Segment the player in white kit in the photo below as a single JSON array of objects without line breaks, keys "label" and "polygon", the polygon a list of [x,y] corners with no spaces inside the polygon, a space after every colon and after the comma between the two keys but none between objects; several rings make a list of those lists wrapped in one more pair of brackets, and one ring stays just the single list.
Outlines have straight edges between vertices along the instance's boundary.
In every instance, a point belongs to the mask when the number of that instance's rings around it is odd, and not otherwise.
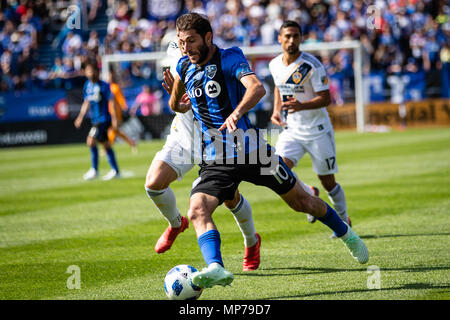
[{"label": "player in white kit", "polygon": [[[190,225],[188,219],[180,214],[176,204],[175,194],[169,186],[173,181],[182,179],[185,174],[200,160],[194,158],[193,146],[194,136],[194,124],[192,110],[185,113],[177,113],[172,123],[169,135],[163,148],[154,157],[146,176],[145,189],[147,194],[170,225],[161,236],[155,246],[156,253],[162,253],[170,249],[176,237]],[[260,250],[261,238],[255,230],[250,203],[237,190],[234,199],[225,201],[224,205],[231,211],[243,235],[245,248],[243,267],[243,271],[256,270],[260,262]],[[164,81],[163,86],[170,95],[176,65],[182,54],[175,42],[170,42],[167,52],[169,56],[173,58],[171,69],[164,72]]]},{"label": "player in white kit", "polygon": [[[283,131],[279,136],[275,149],[277,154],[281,156],[289,168],[295,167],[303,156],[308,153],[312,159],[313,169],[327,192],[329,198],[342,220],[352,225],[348,216],[345,195],[343,189],[335,180],[335,174],[338,170],[336,159],[336,152],[334,132],[326,107],[331,103],[326,70],[319,60],[311,54],[300,51],[301,31],[299,24],[293,21],[285,21],[282,25],[278,36],[278,40],[282,47],[283,53],[274,58],[269,64],[269,68],[275,82],[274,103],[274,108],[271,120],[275,125],[284,127]],[[308,219],[311,223],[315,221],[314,217],[308,215]]]}]

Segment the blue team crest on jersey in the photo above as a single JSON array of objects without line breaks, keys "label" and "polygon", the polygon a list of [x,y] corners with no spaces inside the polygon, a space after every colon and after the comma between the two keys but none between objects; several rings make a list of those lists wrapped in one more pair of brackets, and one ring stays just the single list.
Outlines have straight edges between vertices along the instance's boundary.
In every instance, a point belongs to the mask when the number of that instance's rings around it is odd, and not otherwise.
[{"label": "blue team crest on jersey", "polygon": [[217,67],[214,63],[213,65],[209,65],[205,67],[206,76],[211,79],[216,75],[217,69]]}]

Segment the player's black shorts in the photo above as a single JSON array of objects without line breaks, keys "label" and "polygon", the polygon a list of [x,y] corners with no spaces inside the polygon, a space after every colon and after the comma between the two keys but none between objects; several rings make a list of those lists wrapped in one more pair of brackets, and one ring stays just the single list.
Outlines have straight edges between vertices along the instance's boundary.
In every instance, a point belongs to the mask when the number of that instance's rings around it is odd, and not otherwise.
[{"label": "player's black shorts", "polygon": [[93,125],[89,132],[88,136],[89,136],[95,139],[99,142],[104,142],[108,141],[108,130],[110,126],[111,128],[111,122],[105,122],[101,123],[98,123]]},{"label": "player's black shorts", "polygon": [[293,173],[278,155],[272,155],[272,161],[268,164],[236,164],[232,165],[222,164],[204,164],[200,165],[199,176],[193,183],[193,187],[191,191],[191,196],[196,193],[204,193],[215,197],[219,199],[219,206],[226,200],[232,200],[240,182],[245,181],[258,185],[267,187],[280,195],[285,194],[295,186],[296,179]]}]

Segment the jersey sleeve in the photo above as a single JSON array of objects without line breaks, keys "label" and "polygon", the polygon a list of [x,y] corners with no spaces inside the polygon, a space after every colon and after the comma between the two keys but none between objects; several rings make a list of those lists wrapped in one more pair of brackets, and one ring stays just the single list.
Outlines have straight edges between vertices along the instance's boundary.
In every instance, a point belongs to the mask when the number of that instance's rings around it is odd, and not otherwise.
[{"label": "jersey sleeve", "polygon": [[179,59],[177,64],[176,67],[176,71],[178,74],[181,80],[184,82],[184,80],[186,69],[189,63],[188,63],[189,61],[187,56],[184,56]]},{"label": "jersey sleeve", "polygon": [[231,48],[226,50],[226,53],[223,58],[223,65],[225,69],[230,75],[240,81],[242,77],[249,75],[254,74],[248,62],[241,49],[236,47]]},{"label": "jersey sleeve", "polygon": [[83,99],[86,99],[88,94],[87,95],[87,90],[88,82],[87,80],[84,84],[83,89]]},{"label": "jersey sleeve", "polygon": [[181,58],[176,64],[176,71],[178,74],[180,78],[182,78],[181,69]]},{"label": "jersey sleeve", "polygon": [[315,92],[326,91],[324,90],[329,90],[328,79],[328,77],[325,69],[322,64],[319,67],[314,69],[312,74],[311,77],[311,83],[313,88]]},{"label": "jersey sleeve", "polygon": [[113,95],[117,95],[119,90],[119,88],[117,84],[115,83],[111,83],[110,86],[110,90]]},{"label": "jersey sleeve", "polygon": [[276,61],[277,58],[275,58],[271,60],[268,65],[270,73],[271,73],[273,79],[275,84],[277,85],[277,84]]}]

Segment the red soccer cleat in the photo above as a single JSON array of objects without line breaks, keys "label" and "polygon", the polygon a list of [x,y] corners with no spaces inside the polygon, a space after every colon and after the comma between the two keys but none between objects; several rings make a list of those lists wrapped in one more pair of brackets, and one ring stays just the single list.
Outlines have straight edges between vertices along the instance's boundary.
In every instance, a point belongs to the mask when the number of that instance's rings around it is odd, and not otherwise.
[{"label": "red soccer cleat", "polygon": [[187,218],[182,216],[181,221],[181,226],[177,228],[173,228],[170,226],[167,228],[158,240],[154,248],[157,253],[163,253],[171,248],[172,245],[178,235],[179,234],[189,227],[189,222]]},{"label": "red soccer cleat", "polygon": [[245,247],[245,251],[243,263],[243,271],[250,271],[255,270],[259,267],[260,261],[260,253],[261,239],[260,235],[257,233],[255,234],[258,240],[256,244],[251,247]]},{"label": "red soccer cleat", "polygon": [[314,194],[314,196],[319,197],[320,193],[319,189],[317,187],[313,186],[309,186],[312,190]]}]

